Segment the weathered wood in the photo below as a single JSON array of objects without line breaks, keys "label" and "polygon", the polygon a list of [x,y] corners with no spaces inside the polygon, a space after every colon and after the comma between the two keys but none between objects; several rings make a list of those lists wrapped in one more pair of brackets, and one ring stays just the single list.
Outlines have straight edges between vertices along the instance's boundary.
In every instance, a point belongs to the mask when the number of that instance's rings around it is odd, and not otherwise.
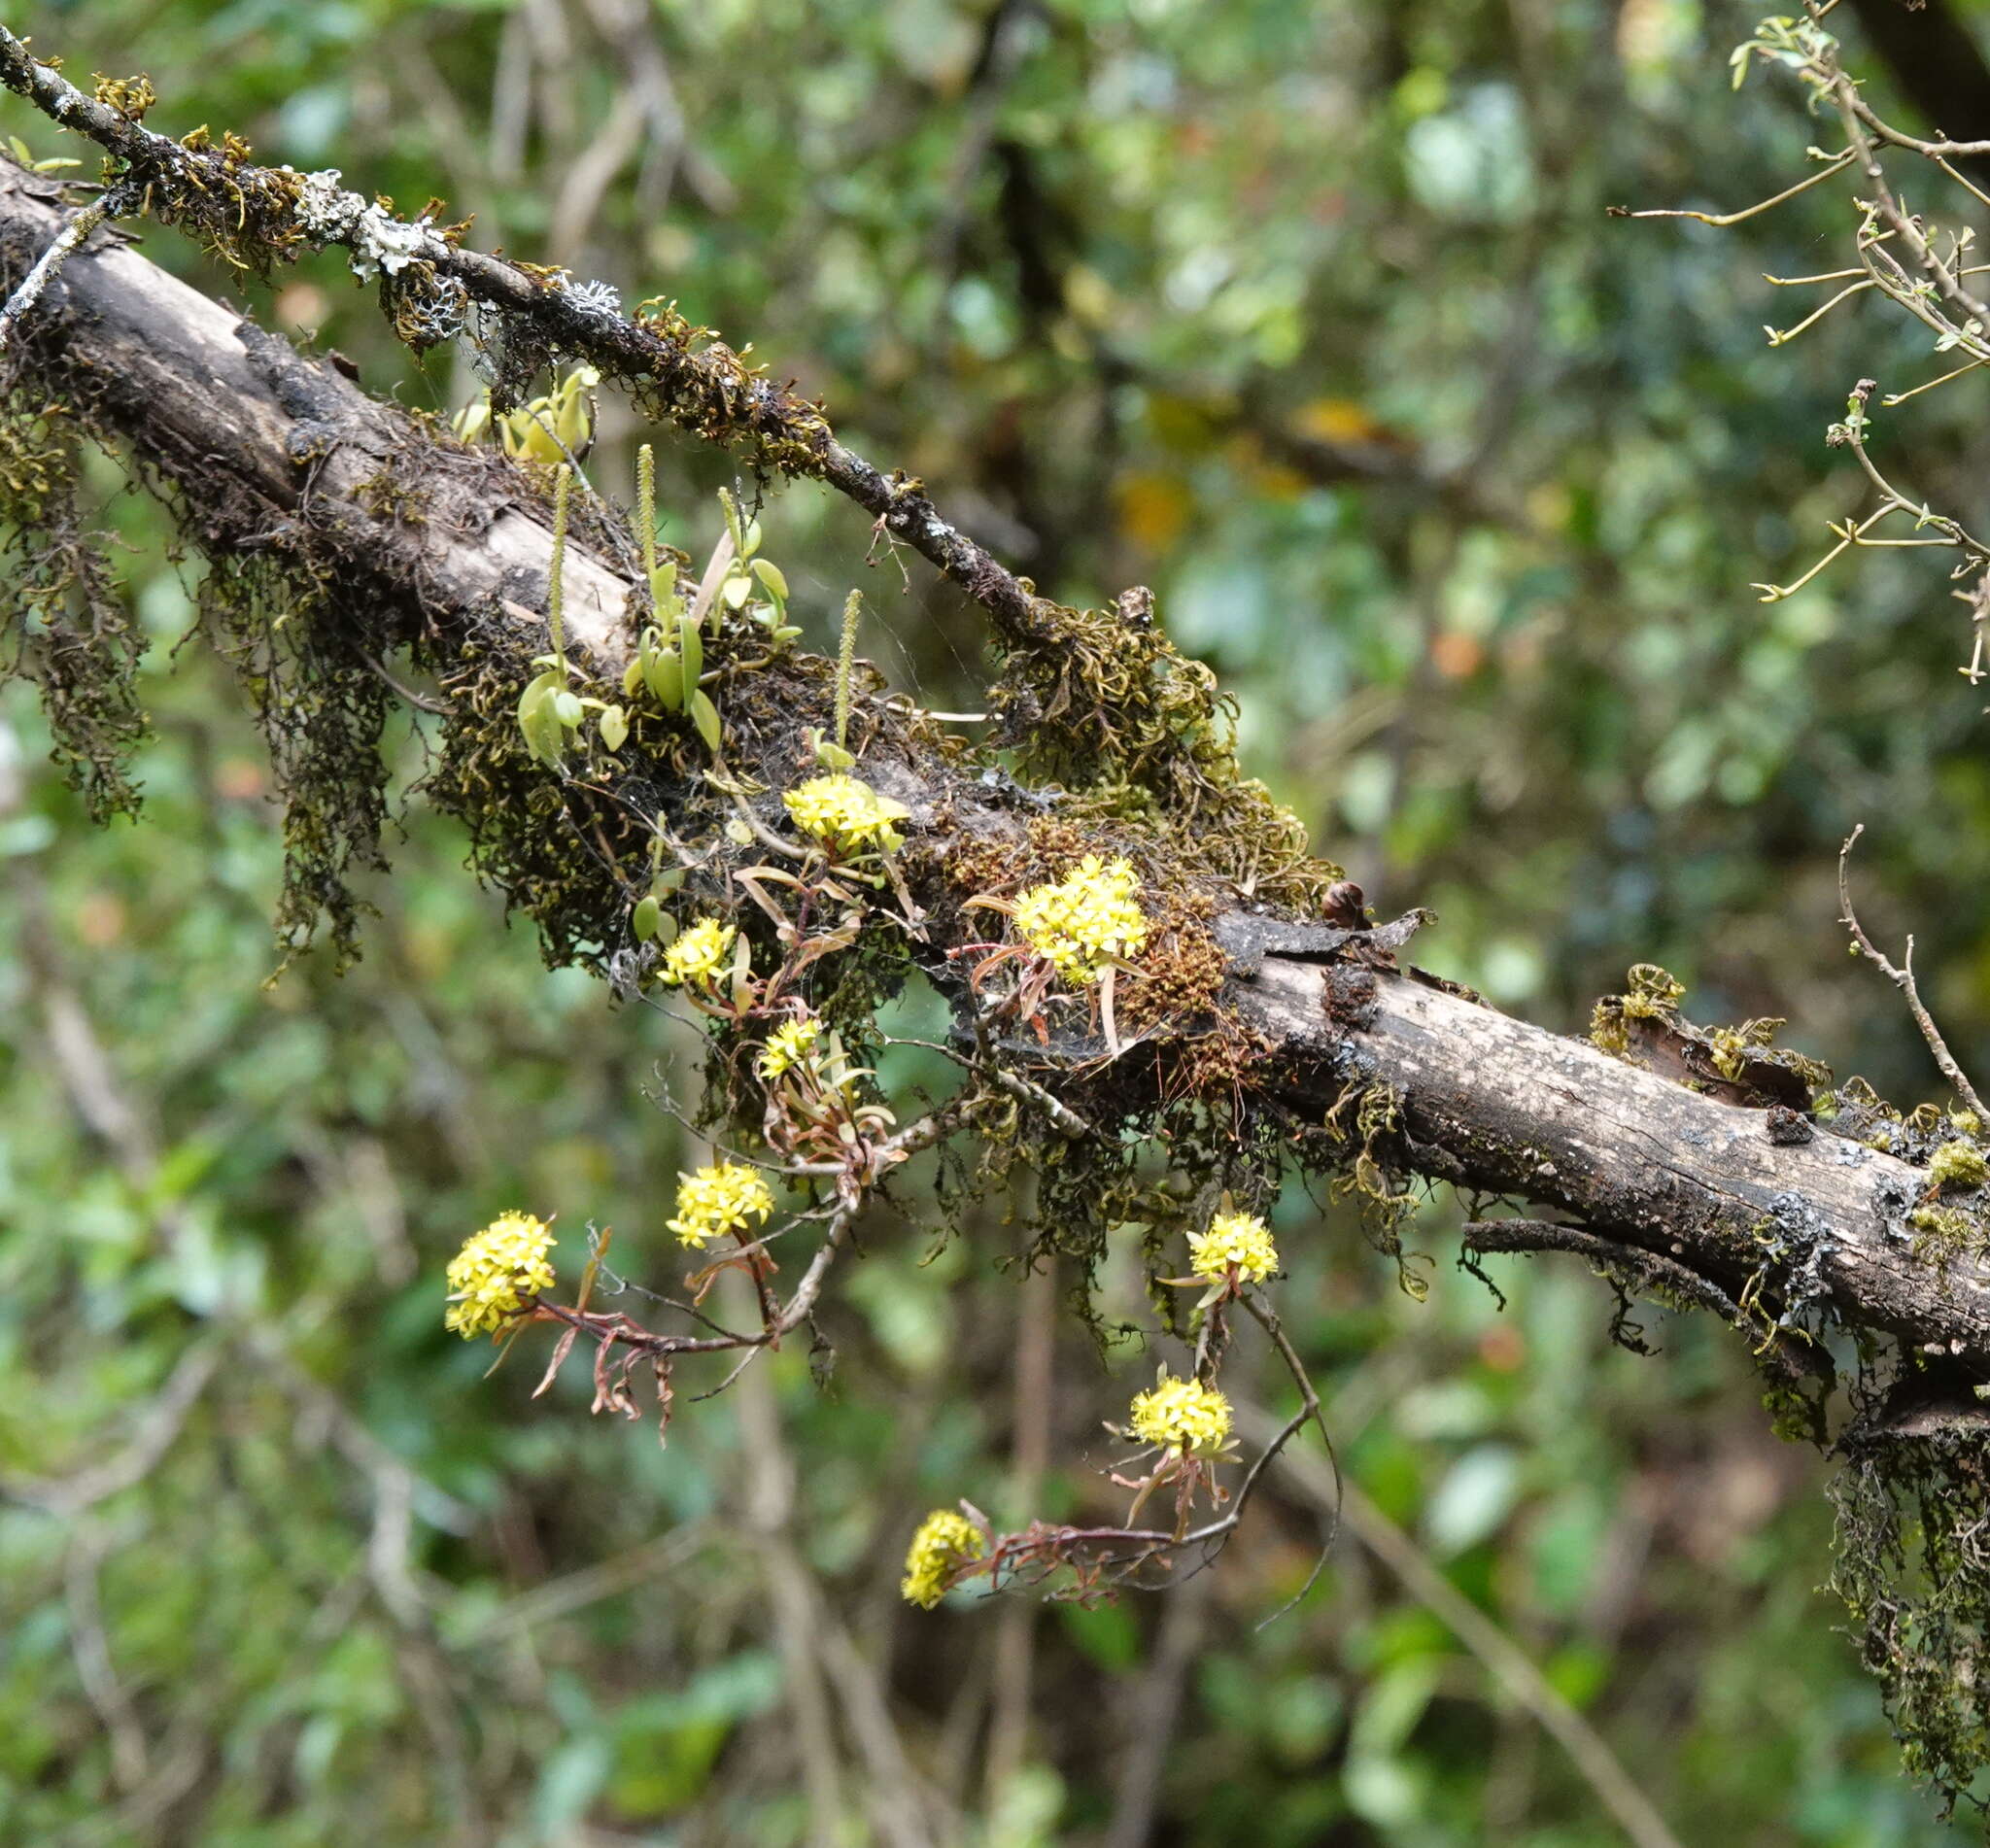
[{"label": "weathered wood", "polygon": [[[1248,1021],[1274,1043],[1280,1068],[1297,1073],[1287,1103],[1318,1120],[1354,1084],[1389,1083],[1402,1098],[1404,1161],[1432,1177],[1561,1211],[1614,1240],[1663,1254],[1705,1279],[1730,1300],[1824,1310],[1851,1327],[1885,1330],[1990,1377],[1990,1267],[1963,1258],[1944,1267],[1914,1257],[1904,1220],[1926,1184],[1925,1172],[1822,1130],[1800,1146],[1770,1142],[1764,1112],[1719,1101],[1409,977],[1380,973],[1358,1011],[1327,1013],[1329,975],[1318,960],[1295,959],[1240,914],[1231,990]],[[551,540],[546,524],[518,503],[446,497],[418,524],[397,519],[374,492],[383,462],[419,435],[409,417],[173,278],[102,231],[61,270],[7,363],[58,396],[79,392],[145,462],[182,484],[209,545],[225,553],[280,544],[286,522],[303,522],[326,549],[437,633],[506,608],[516,621],[541,622]],[[632,574],[575,545],[566,561],[568,643],[601,671],[617,671],[629,655]],[[11,285],[60,231],[58,188],[0,162],[0,273]],[[917,764],[879,779],[915,808],[914,826],[966,829],[1007,826],[998,809],[922,800]],[[950,781],[933,766],[933,790]]]},{"label": "weathered wood", "polygon": [[1556,1208],[1613,1239],[1674,1258],[1737,1299],[1758,1272],[1769,1298],[1826,1301],[1850,1322],[1879,1327],[1978,1363],[1990,1358],[1990,1272],[1979,1260],[1958,1259],[1944,1278],[1914,1253],[1905,1216],[1927,1188],[1927,1172],[1818,1127],[1811,1141],[1790,1146],[1769,1140],[1767,1112],[1716,1100],[1608,1056],[1584,1041],[1558,1036],[1401,975],[1379,975],[1367,1024],[1349,1030],[1328,1023],[1323,970],[1269,955],[1255,979],[1237,984],[1247,1018],[1285,1049],[1307,1049],[1320,1095],[1330,1099],[1344,1083],[1383,1080],[1402,1093],[1407,1135],[1432,1153],[1422,1164],[1461,1184]]},{"label": "weathered wood", "polygon": [[[210,537],[234,550],[282,549],[287,524],[302,520],[357,571],[402,589],[443,620],[486,610],[499,599],[543,611],[552,534],[544,523],[519,504],[448,495],[425,504],[419,524],[398,518],[389,497],[365,492],[411,436],[408,414],[374,400],[327,361],[305,359],[289,343],[172,277],[117,234],[100,229],[51,281],[13,362],[45,372],[61,394],[80,392],[144,457],[179,481],[212,483],[216,491],[192,511]],[[608,563],[569,545],[564,575],[567,637],[597,659],[619,667],[630,640],[624,606],[633,585]],[[58,187],[0,158],[0,264],[10,289],[63,226]]]}]

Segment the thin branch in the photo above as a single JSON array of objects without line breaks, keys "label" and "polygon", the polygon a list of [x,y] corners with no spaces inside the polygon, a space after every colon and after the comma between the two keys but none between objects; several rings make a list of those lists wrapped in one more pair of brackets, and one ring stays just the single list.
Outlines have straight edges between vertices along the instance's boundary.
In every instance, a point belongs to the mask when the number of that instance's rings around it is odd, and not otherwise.
[{"label": "thin branch", "polygon": [[[670,323],[626,319],[559,278],[539,278],[509,261],[460,247],[429,226],[381,215],[369,223],[392,222],[413,237],[415,257],[475,301],[526,321],[550,349],[592,359],[608,378],[649,374],[657,383],[640,401],[703,440],[742,444],[759,464],[818,478],[873,514],[877,530],[913,548],[985,608],[1005,639],[1014,642],[1054,640],[1053,606],[944,516],[920,484],[898,471],[884,472],[838,439],[820,407],[747,372],[734,351],[719,341],[696,346],[697,331]],[[189,150],[86,94],[32,56],[15,33],[0,23],[0,82],[54,120],[90,138],[125,163],[140,192],[163,183],[168,191],[199,163],[223,156]],[[240,161],[228,169],[227,181],[238,194],[256,188],[266,201],[292,196],[296,176]],[[359,228],[325,233],[300,224],[315,245],[358,249]]]},{"label": "thin branch", "polygon": [[120,1793],[127,1796],[142,1786],[150,1771],[149,1744],[133,1699],[117,1673],[103,1621],[99,1590],[99,1571],[111,1540],[95,1523],[86,1523],[69,1534],[65,1566],[65,1587],[73,1657],[86,1695],[101,1721],[110,1743],[114,1782]]},{"label": "thin branch", "polygon": [[1912,971],[1913,939],[1909,935],[1904,966],[1897,967],[1877,949],[1857,919],[1849,889],[1848,864],[1850,852],[1865,829],[1861,822],[1843,843],[1838,861],[1838,886],[1841,908],[1839,921],[1851,932],[1856,949],[1899,988],[1939,1068],[1970,1110],[1990,1123],[1990,1113],[1950,1051],[1934,1019],[1920,999]]},{"label": "thin branch", "polygon": [[1881,399],[1882,405],[1889,408],[1904,402],[1915,396],[1942,386],[1990,361],[1973,358],[1960,367],[1904,392],[1884,394]]},{"label": "thin branch", "polygon": [[[1503,1689],[1562,1747],[1578,1771],[1637,1848],[1679,1848],[1678,1840],[1605,1740],[1569,1704],[1520,1647],[1431,1563],[1424,1552],[1355,1485],[1331,1478],[1319,1458],[1295,1454],[1287,1468],[1294,1485],[1317,1504],[1339,1507],[1355,1538],[1398,1578],[1409,1592],[1444,1623]],[[1259,1407],[1243,1407],[1244,1420],[1263,1433],[1273,1429],[1273,1416]]]},{"label": "thin branch", "polygon": [[372,654],[362,648],[358,650],[361,658],[383,683],[410,705],[436,716],[454,717],[457,710],[452,704],[421,694],[400,681]]},{"label": "thin branch", "polygon": [[0,309],[0,353],[6,352],[16,325],[31,313],[49,283],[103,221],[127,214],[142,196],[142,188],[130,181],[103,192],[77,211]]},{"label": "thin branch", "polygon": [[1736,1303],[1711,1282],[1664,1255],[1603,1238],[1582,1227],[1527,1218],[1467,1222],[1461,1229],[1462,1242],[1475,1253],[1511,1254],[1560,1251],[1580,1255],[1594,1263],[1632,1274],[1642,1286],[1655,1283],[1735,1325],[1742,1325],[1746,1318]]},{"label": "thin branch", "polygon": [[1871,278],[1868,276],[1847,286],[1815,309],[1801,322],[1786,329],[1767,328],[1769,335],[1768,343],[1772,348],[1788,344],[1824,318],[1840,303],[1875,286]]},{"label": "thin branch", "polygon": [[1725,228],[1747,221],[1831,179],[1845,169],[1855,157],[1853,151],[1847,150],[1815,173],[1779,193],[1749,207],[1729,214],[1710,214],[1693,210],[1670,208],[1630,209],[1620,207],[1610,208],[1610,216],[1631,219],[1688,219],[1718,228]]}]

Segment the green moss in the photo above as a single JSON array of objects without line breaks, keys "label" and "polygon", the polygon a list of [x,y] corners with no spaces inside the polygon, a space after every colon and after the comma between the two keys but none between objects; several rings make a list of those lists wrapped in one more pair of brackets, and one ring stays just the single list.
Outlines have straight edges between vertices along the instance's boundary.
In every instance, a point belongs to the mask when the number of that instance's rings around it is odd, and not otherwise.
[{"label": "green moss", "polygon": [[1630,1018],[1664,1017],[1675,1011],[1686,991],[1686,986],[1662,967],[1651,964],[1637,964],[1628,972],[1627,990],[1622,998],[1623,1011]]},{"label": "green moss", "polygon": [[1973,1215],[1955,1209],[1924,1205],[1908,1215],[1909,1224],[1923,1236],[1914,1241],[1912,1249],[1918,1258],[1938,1260],[1944,1270],[1958,1256],[1981,1249],[1984,1244],[1983,1233]]},{"label": "green moss", "polygon": [[1706,1036],[1714,1069],[1730,1082],[1749,1082],[1750,1069],[1761,1058],[1794,1072],[1814,1088],[1830,1083],[1832,1073],[1820,1062],[1774,1044],[1777,1033],[1789,1023],[1782,1016],[1747,1020],[1737,1026],[1709,1028]]},{"label": "green moss", "polygon": [[101,536],[91,530],[81,499],[80,446],[86,433],[65,404],[34,394],[17,393],[0,400],[0,678],[17,672],[37,684],[49,717],[55,760],[97,820],[136,811],[140,800],[127,767],[148,723],[138,702],[136,674],[147,644],[140,625],[117,589]]},{"label": "green moss", "polygon": [[1629,969],[1625,993],[1598,999],[1593,1010],[1589,1038],[1592,1044],[1614,1058],[1629,1060],[1631,1054],[1630,1021],[1669,1020],[1676,1017],[1677,1005],[1687,992],[1685,986],[1659,965],[1639,964]]},{"label": "green moss", "polygon": [[1866,1666],[1878,1678],[1908,1774],[1937,1788],[1951,1807],[1990,1762],[1990,1687],[1978,1669],[1990,1641],[1990,1580],[1980,1564],[1981,1535],[1990,1528],[1990,1481],[1979,1440],[1963,1432],[1911,1439],[1891,1431],[1882,1418],[1857,1427],[1842,1442],[1846,1464],[1832,1489],[1838,1521],[1832,1586],[1847,1606]]},{"label": "green moss", "polygon": [[1980,1186],[1990,1180],[1990,1158],[1973,1142],[1958,1139],[1944,1142],[1938,1146],[1928,1164],[1928,1170],[1933,1185],[1938,1188],[1949,1187],[1972,1188]]},{"label": "green moss", "polygon": [[1164,839],[1173,865],[1238,883],[1261,900],[1319,915],[1328,887],[1344,875],[1340,867],[1312,855],[1305,827],[1255,780],[1242,776],[1234,752],[1234,704],[1205,665],[1180,655],[1153,618],[1150,599],[1137,604],[1131,593],[1115,611],[1081,610],[1043,603],[1038,635],[1009,648],[989,702],[1002,720],[995,742],[1016,747],[1025,774],[1065,784],[1076,798],[1060,810],[1065,819],[1087,830],[1124,824]]}]

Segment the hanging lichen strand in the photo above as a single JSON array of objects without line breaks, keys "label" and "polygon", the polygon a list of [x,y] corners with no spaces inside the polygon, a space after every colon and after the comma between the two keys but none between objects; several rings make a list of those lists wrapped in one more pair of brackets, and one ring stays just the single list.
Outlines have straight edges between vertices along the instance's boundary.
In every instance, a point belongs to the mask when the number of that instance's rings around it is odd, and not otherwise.
[{"label": "hanging lichen strand", "polygon": [[96,820],[136,810],[139,795],[127,776],[130,754],[145,733],[145,717],[137,702],[136,670],[146,645],[142,631],[116,585],[102,542],[88,528],[78,470],[80,430],[66,407],[24,387],[0,394],[0,678],[18,673],[38,685],[55,741],[55,758]]}]

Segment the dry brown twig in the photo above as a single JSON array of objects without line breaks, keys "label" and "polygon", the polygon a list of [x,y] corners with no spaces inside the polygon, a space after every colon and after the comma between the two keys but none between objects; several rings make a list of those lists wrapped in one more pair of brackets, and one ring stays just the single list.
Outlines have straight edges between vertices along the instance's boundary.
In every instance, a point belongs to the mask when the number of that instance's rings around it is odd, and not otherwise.
[{"label": "dry brown twig", "polygon": [[1844,841],[1838,861],[1838,886],[1841,908],[1839,921],[1851,932],[1855,949],[1899,988],[1936,1062],[1965,1105],[1982,1120],[1990,1123],[1990,1113],[1957,1062],[1919,995],[1912,970],[1914,940],[1909,934],[1903,965],[1897,966],[1876,948],[1857,918],[1849,891],[1848,863],[1850,852],[1865,830],[1862,822]]},{"label": "dry brown twig", "polygon": [[[1824,26],[1837,0],[1805,0],[1801,18],[1767,18],[1735,55],[1737,76],[1753,56],[1791,69],[1844,137],[1837,151],[1808,150],[1817,169],[1790,187],[1746,208],[1721,213],[1678,209],[1610,210],[1617,217],[1688,219],[1716,227],[1737,225],[1821,185],[1848,176],[1858,182],[1855,266],[1797,278],[1767,277],[1773,286],[1847,285],[1791,326],[1766,328],[1773,347],[1792,341],[1852,297],[1874,291],[1930,330],[1937,354],[1955,353],[1965,363],[1879,400],[1890,408],[1990,364],[1990,301],[1970,286],[1970,278],[1990,272],[1990,265],[1967,260],[1976,234],[1971,225],[1943,226],[1908,207],[1886,166],[1885,153],[1901,151],[1923,159],[1980,205],[1990,206],[1990,196],[1955,164],[1990,153],[1990,143],[1916,138],[1882,120],[1840,62],[1837,41]],[[1867,378],[1849,395],[1847,416],[1828,432],[1832,446],[1848,448],[1879,498],[1870,512],[1827,525],[1836,542],[1793,582],[1756,584],[1764,602],[1778,601],[1807,585],[1847,551],[1858,548],[1947,548],[1958,554],[1950,578],[1969,582],[1955,594],[1972,609],[1972,651],[1962,672],[1974,685],[1989,676],[1990,548],[1957,521],[1899,489],[1874,464],[1867,448],[1868,401],[1878,386]],[[1874,528],[1904,513],[1913,519],[1912,537],[1876,537]]]}]

